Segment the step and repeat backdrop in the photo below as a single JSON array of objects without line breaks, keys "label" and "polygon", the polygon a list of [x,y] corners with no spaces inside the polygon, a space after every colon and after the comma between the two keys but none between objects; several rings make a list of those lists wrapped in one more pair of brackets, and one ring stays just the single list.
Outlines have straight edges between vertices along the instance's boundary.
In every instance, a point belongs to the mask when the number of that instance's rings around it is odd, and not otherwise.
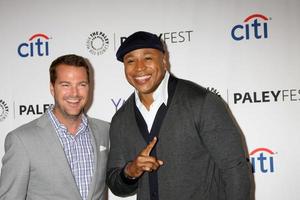
[{"label": "step and repeat backdrop", "polygon": [[[300,169],[300,153],[299,149],[300,137],[300,0],[264,0],[258,1],[236,0],[225,1],[215,0],[206,1],[198,0],[168,0],[160,1],[132,0],[128,1],[80,0],[75,1],[67,0],[40,1],[34,0],[21,1],[13,0],[0,0],[0,56],[1,60],[0,71],[0,158],[4,153],[4,140],[7,133],[17,127],[42,115],[53,102],[49,89],[49,76],[48,71],[50,64],[55,58],[64,54],[75,53],[88,58],[93,67],[94,79],[94,91],[92,104],[88,111],[88,115],[108,121],[121,106],[133,90],[125,79],[122,63],[118,62],[115,57],[116,50],[124,39],[133,32],[141,30],[153,32],[160,36],[165,42],[169,51],[170,65],[171,72],[178,77],[191,80],[217,93],[227,102],[243,132],[253,170],[255,196],[255,200],[298,200],[300,196]],[[122,199],[109,193],[109,200]],[[136,199],[135,195],[124,199]]]}]

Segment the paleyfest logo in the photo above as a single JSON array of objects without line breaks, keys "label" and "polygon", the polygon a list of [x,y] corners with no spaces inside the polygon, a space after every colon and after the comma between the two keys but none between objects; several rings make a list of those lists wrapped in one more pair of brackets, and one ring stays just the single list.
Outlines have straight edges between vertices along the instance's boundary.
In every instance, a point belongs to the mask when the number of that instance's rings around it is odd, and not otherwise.
[{"label": "paleyfest logo", "polygon": [[0,122],[3,121],[4,121],[8,114],[9,110],[8,106],[5,101],[4,102],[1,98],[0,100]]},{"label": "paleyfest logo", "polygon": [[[168,44],[176,44],[189,43],[191,42],[193,38],[194,30],[176,30],[178,31],[173,31],[157,33],[153,33],[155,34],[163,41]],[[115,43],[114,47],[115,46],[118,46],[122,44],[127,38],[129,36],[120,36],[120,40],[118,40],[116,41],[120,43]]]},{"label": "paleyfest logo", "polygon": [[97,56],[101,55],[108,49],[109,45],[109,40],[105,33],[104,33],[100,31],[96,31],[92,33],[91,33],[88,38],[86,44],[88,51],[93,55],[97,55]]},{"label": "paleyfest logo", "polygon": [[45,113],[50,106],[52,106],[52,104],[31,104],[27,105],[23,104],[22,105],[18,105],[15,109],[17,111],[16,115],[20,116],[37,115],[41,115]]},{"label": "paleyfest logo", "polygon": [[24,57],[44,56],[49,56],[49,44],[48,40],[51,39],[46,35],[42,33],[38,33],[33,35],[27,40],[29,41],[20,44],[17,49],[19,56]]},{"label": "paleyfest logo", "polygon": [[299,102],[300,100],[300,89],[296,89],[295,88],[291,89],[286,89],[270,90],[254,91],[238,92],[234,92],[233,95],[233,103],[236,104],[257,103],[272,103],[277,102],[275,103],[282,102]]},{"label": "paleyfest logo", "polygon": [[231,36],[234,40],[239,41],[243,40],[256,39],[260,39],[264,38],[264,39],[268,38],[268,21],[271,19],[261,14],[252,14],[244,19],[242,24],[238,24],[233,27],[231,31]]}]

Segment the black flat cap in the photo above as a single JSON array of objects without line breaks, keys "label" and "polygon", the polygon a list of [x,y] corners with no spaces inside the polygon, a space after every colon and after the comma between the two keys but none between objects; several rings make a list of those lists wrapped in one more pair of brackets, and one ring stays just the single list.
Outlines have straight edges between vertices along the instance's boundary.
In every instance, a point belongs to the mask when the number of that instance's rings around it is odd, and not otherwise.
[{"label": "black flat cap", "polygon": [[129,36],[121,45],[117,51],[116,56],[118,61],[122,62],[125,55],[131,51],[138,49],[145,48],[152,48],[157,49],[163,52],[164,54],[164,48],[162,43],[160,39],[157,35],[147,32],[142,31],[138,31]]}]

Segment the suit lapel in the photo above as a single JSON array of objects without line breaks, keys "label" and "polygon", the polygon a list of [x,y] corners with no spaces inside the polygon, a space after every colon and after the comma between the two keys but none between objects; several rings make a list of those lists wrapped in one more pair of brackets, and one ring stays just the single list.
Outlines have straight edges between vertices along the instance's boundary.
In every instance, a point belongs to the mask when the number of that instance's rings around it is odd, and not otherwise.
[{"label": "suit lapel", "polygon": [[44,143],[45,147],[49,148],[49,150],[50,154],[49,159],[53,159],[54,164],[65,178],[70,182],[70,187],[73,187],[74,191],[78,191],[77,192],[80,198],[81,196],[77,186],[66,157],[62,146],[54,128],[50,121],[46,113],[38,120],[37,125],[43,129],[41,136],[42,140]]},{"label": "suit lapel", "polygon": [[89,190],[88,194],[88,198],[86,199],[91,199],[94,192],[97,179],[97,171],[99,168],[98,164],[101,160],[100,161],[100,156],[98,156],[99,152],[98,145],[95,136],[95,132],[97,129],[88,117],[89,126],[91,129],[91,142],[93,147],[94,157],[94,171],[92,177],[92,183],[91,181]]}]

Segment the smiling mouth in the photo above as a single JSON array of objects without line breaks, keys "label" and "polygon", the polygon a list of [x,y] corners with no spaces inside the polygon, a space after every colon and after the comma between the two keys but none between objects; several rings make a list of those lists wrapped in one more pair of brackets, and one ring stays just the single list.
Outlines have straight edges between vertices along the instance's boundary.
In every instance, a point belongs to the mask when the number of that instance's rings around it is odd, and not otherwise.
[{"label": "smiling mouth", "polygon": [[74,99],[66,99],[66,102],[71,105],[76,105],[80,103],[80,99],[78,98]]},{"label": "smiling mouth", "polygon": [[142,76],[139,76],[134,78],[136,81],[137,82],[141,84],[145,83],[147,81],[151,78],[151,75],[146,75]]}]

